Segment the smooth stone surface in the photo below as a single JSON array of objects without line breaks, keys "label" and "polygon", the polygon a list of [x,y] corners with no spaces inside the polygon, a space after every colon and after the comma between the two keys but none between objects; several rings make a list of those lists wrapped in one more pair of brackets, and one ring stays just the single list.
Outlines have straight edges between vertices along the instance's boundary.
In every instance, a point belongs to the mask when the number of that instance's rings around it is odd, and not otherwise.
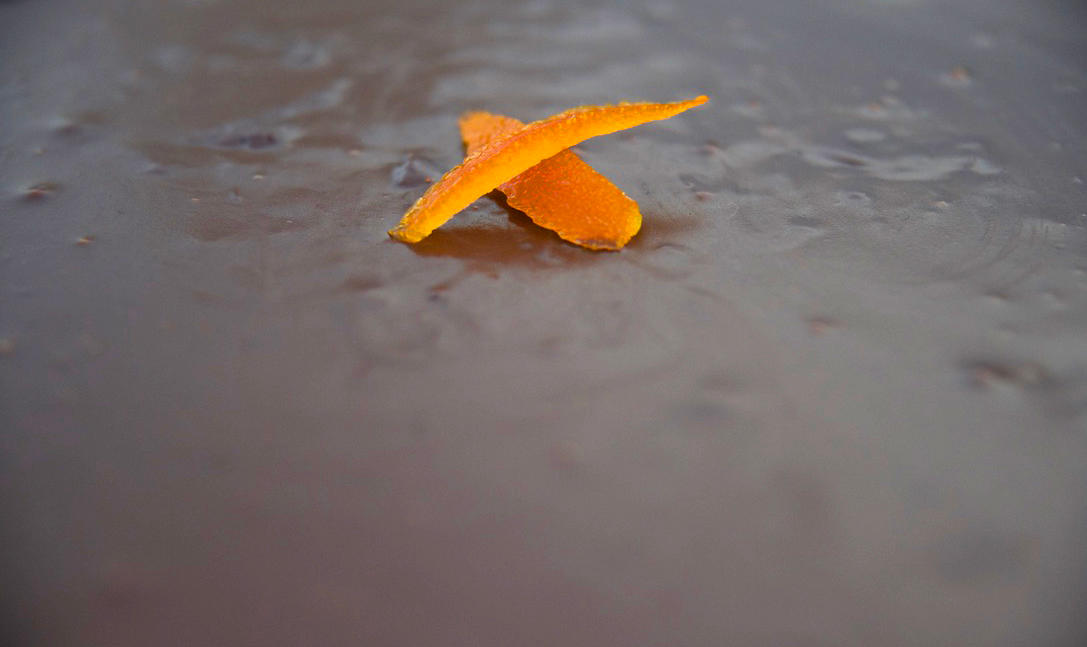
[{"label": "smooth stone surface", "polygon": [[[993,1],[641,2],[360,2],[356,0],[31,0],[0,3],[0,495],[5,645],[882,645],[1084,645],[1087,601],[1087,78],[1082,3]],[[426,187],[426,177],[460,161],[457,115],[481,108],[531,120],[580,104],[681,98],[702,93],[713,102],[678,118],[583,144],[581,154],[641,204],[645,228],[620,254],[582,251],[485,197],[416,247],[390,242],[385,233]]]}]

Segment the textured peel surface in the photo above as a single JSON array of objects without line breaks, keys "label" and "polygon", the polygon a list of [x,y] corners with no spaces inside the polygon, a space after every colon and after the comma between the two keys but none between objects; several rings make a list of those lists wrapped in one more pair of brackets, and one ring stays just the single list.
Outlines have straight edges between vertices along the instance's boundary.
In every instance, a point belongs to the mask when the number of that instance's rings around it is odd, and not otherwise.
[{"label": "textured peel surface", "polygon": [[[640,229],[642,218],[636,202],[570,150],[565,150],[540,162],[497,188],[506,195],[508,205],[523,212],[538,225],[554,231],[563,239],[590,249],[617,250],[624,246]],[[525,126],[520,120],[484,112],[466,113],[459,121],[462,138],[469,156],[490,143],[508,136]]]},{"label": "textured peel surface", "polygon": [[404,242],[418,242],[475,200],[541,162],[586,139],[626,129],[651,121],[665,119],[707,102],[706,96],[669,103],[624,103],[615,105],[578,107],[527,125],[506,137],[490,141],[432,185],[406,213],[396,228],[389,231],[390,236]]}]

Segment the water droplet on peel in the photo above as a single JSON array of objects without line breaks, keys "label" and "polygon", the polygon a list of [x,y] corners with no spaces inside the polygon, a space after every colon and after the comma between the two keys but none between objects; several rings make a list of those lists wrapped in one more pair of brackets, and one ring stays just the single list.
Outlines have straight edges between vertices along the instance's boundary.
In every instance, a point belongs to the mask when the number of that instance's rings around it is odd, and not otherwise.
[{"label": "water droplet on peel", "polygon": [[85,235],[76,240],[76,244],[81,246],[85,246],[89,245],[95,241],[95,236],[91,235]]},{"label": "water droplet on peel", "polygon": [[258,181],[263,180],[265,179],[265,175],[260,173],[254,173],[252,177],[253,180],[257,180]]}]

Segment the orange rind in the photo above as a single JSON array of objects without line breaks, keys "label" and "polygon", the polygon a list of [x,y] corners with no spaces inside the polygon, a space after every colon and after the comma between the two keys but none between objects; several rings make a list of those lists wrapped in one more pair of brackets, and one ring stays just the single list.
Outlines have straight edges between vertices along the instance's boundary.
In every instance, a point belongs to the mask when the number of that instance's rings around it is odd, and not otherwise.
[{"label": "orange rind", "polygon": [[[525,205],[534,213],[565,239],[591,248],[618,249],[638,230],[641,219],[634,204],[634,217],[630,211],[631,200],[572,153],[551,164],[549,160],[584,140],[674,116],[708,101],[706,96],[669,103],[623,103],[616,105],[578,107],[515,129],[516,120],[482,113],[469,114],[461,121],[465,142],[479,145],[460,165],[451,170],[429,188],[388,234],[401,242],[417,243],[478,198],[502,186],[512,206]],[[605,201],[598,208],[579,210],[602,196]],[[587,214],[603,214],[594,225]],[[546,159],[549,163],[539,170],[533,169]],[[571,182],[570,168],[578,169]],[[576,223],[583,216],[589,224]]]},{"label": "orange rind", "polygon": [[[611,182],[570,150],[564,150],[541,162],[496,188],[506,195],[508,205],[526,214],[535,224],[554,231],[565,240],[590,249],[619,250],[640,230],[642,218],[637,203]],[[483,112],[474,112],[463,115],[459,123],[467,154],[471,155],[491,142],[508,136],[524,126],[519,120]]]}]

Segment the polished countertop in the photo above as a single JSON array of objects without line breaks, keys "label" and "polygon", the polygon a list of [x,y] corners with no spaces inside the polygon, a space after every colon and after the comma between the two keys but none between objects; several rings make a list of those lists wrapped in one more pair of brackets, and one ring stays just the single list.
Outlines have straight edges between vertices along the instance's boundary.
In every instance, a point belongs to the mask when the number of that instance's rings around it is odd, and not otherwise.
[{"label": "polished countertop", "polygon": [[[15,645],[530,645],[835,646],[1084,645],[1087,631],[1087,13],[1080,2],[890,0],[569,2],[288,0],[19,0],[0,3],[0,522],[3,630]],[[432,179],[462,160],[457,116],[479,108],[531,121],[577,105],[633,100],[667,101],[701,94],[712,102],[683,116],[580,144],[578,153],[641,204],[644,228],[622,252],[591,252],[564,242],[488,196],[414,247],[385,235]]]}]

